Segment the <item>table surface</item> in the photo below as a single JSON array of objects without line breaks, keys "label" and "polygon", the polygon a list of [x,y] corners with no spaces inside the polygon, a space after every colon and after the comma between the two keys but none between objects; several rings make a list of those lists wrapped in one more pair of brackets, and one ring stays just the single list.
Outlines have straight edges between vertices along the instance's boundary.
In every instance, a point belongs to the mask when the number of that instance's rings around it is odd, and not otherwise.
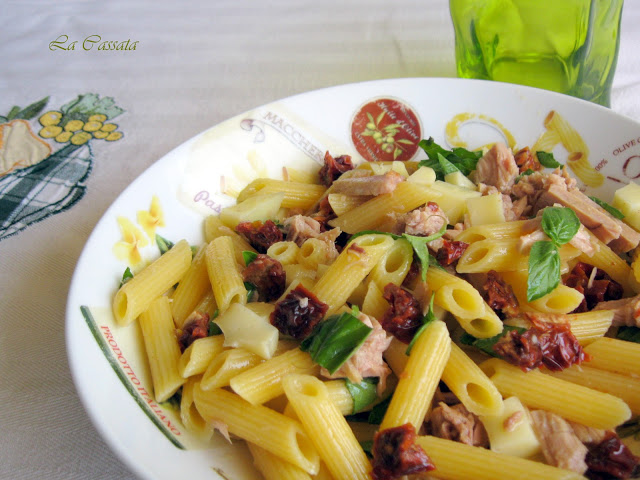
[{"label": "table surface", "polygon": [[[116,141],[91,142],[92,171],[82,198],[55,215],[43,215],[40,222],[16,226],[23,229],[0,239],[0,478],[25,479],[132,479],[134,475],[103,441],[84,412],[70,376],[65,349],[65,304],[71,277],[82,248],[97,221],[122,190],[157,159],[197,133],[245,110],[297,93],[350,82],[399,77],[455,77],[453,38],[447,3],[443,0],[349,1],[273,0],[269,2],[227,0],[183,2],[92,2],[73,0],[48,4],[32,1],[5,2],[0,22],[0,115],[8,117],[14,106],[25,107],[48,96],[46,110],[55,110],[87,93],[112,98],[124,111],[115,122],[124,136]],[[640,121],[640,26],[640,1],[625,3],[619,59],[613,89],[612,110]],[[98,51],[98,41],[129,41],[129,51]]]}]

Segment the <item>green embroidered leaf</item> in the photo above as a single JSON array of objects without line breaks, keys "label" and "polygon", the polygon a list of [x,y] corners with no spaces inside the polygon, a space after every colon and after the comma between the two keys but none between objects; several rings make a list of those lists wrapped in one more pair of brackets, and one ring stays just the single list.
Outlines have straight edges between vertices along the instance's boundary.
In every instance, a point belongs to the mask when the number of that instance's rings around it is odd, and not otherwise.
[{"label": "green embroidered leaf", "polygon": [[23,109],[15,113],[15,118],[29,120],[39,115],[44,108],[47,104],[49,100],[49,96],[48,96],[36,102],[35,102]]},{"label": "green embroidered leaf", "polygon": [[604,201],[594,196],[589,196],[589,198],[617,219],[624,219],[625,215],[621,211]]},{"label": "green embroidered leaf", "polygon": [[353,414],[362,410],[370,405],[377,400],[377,388],[378,378],[366,378],[360,383],[352,383],[349,379],[345,379],[345,385],[351,396],[353,401]]},{"label": "green embroidered leaf", "polygon": [[548,207],[543,210],[542,221],[542,229],[551,239],[558,246],[568,243],[575,235],[578,231],[581,225],[580,221],[575,213],[572,209],[565,207]]},{"label": "green embroidered leaf", "polygon": [[16,118],[17,115],[20,111],[20,107],[16,106],[13,106],[11,110],[9,112],[7,116],[7,120],[10,121]]},{"label": "green embroidered leaf", "polygon": [[539,241],[534,243],[530,251],[528,269],[527,294],[527,301],[530,302],[542,297],[556,288],[560,280],[560,259],[558,250],[554,243],[550,241]]}]

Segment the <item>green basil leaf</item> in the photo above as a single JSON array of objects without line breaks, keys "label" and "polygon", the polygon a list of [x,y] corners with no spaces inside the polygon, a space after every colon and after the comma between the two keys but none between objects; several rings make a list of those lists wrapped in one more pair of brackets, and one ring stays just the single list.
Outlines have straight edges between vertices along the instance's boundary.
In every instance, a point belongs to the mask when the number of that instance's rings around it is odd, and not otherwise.
[{"label": "green basil leaf", "polygon": [[548,168],[555,168],[562,167],[562,164],[561,164],[555,160],[553,153],[541,151],[536,151],[536,155],[541,165]]},{"label": "green basil leaf", "polygon": [[359,442],[363,450],[369,459],[373,457],[372,451],[373,449],[373,440],[364,440],[366,441],[361,441]]},{"label": "green basil leaf", "polygon": [[373,330],[348,312],[340,315],[334,315],[319,323],[314,330],[300,345],[300,349],[310,353],[312,360],[326,369],[332,374],[340,368],[360,347]]},{"label": "green basil leaf", "polygon": [[628,341],[636,343],[640,343],[640,328],[631,326],[621,326],[618,330],[616,337],[621,340]]},{"label": "green basil leaf", "polygon": [[635,440],[640,440],[640,415],[629,420],[616,428],[616,432],[620,438],[624,438],[628,437],[633,436]]},{"label": "green basil leaf", "polygon": [[383,419],[390,404],[391,403],[392,395],[391,395],[384,400],[373,407],[371,411],[367,420],[369,424],[377,424],[377,425],[381,424]]},{"label": "green basil leaf", "polygon": [[174,245],[174,243],[168,240],[157,234],[156,233],[155,240],[156,238],[156,243],[160,251],[161,256],[162,255],[169,251]]},{"label": "green basil leaf", "polygon": [[223,333],[220,327],[214,322],[215,318],[219,315],[219,311],[220,310],[216,309],[211,319],[210,320],[208,332],[208,336],[213,336],[220,335]]},{"label": "green basil leaf", "polygon": [[[460,171],[467,177],[476,167],[479,159],[482,155],[482,151],[470,151],[463,148],[454,148],[451,150],[446,150],[436,143],[433,138],[423,139],[418,145],[424,150],[429,158],[420,162],[418,166],[428,166],[434,170],[438,179],[444,180],[445,170],[451,168],[451,166]],[[439,159],[439,154],[447,161],[442,163]]]},{"label": "green basil leaf", "polygon": [[254,252],[248,251],[243,251],[242,254],[245,265],[246,266],[247,266],[257,258],[258,254]]},{"label": "green basil leaf", "polygon": [[589,198],[613,216],[618,219],[624,219],[625,215],[621,211],[604,201],[594,196],[589,196]]},{"label": "green basil leaf", "polygon": [[123,274],[119,287],[120,288],[126,283],[134,277],[132,276],[134,276],[129,267],[127,267]]},{"label": "green basil leaf", "polygon": [[434,300],[435,292],[431,296],[429,308],[426,314],[423,318],[423,323],[421,327],[417,330],[407,348],[405,352],[406,355],[409,356],[416,340],[420,336],[430,323],[436,320],[435,314],[433,312],[433,304]]},{"label": "green basil leaf", "polygon": [[463,344],[473,346],[492,356],[497,356],[492,347],[504,336],[510,331],[514,330],[524,334],[527,329],[519,327],[504,325],[503,331],[494,337],[486,338],[477,338],[465,332],[461,337],[459,341]]},{"label": "green basil leaf", "polygon": [[443,236],[446,231],[446,222],[439,231],[432,235],[425,237],[409,235],[410,234],[403,234],[402,237],[408,240],[421,263],[421,277],[423,281],[426,281],[427,270],[428,270],[430,263],[430,258],[431,256],[428,250],[427,243]]},{"label": "green basil leaf", "polygon": [[530,251],[528,269],[527,294],[527,301],[530,302],[542,297],[556,288],[560,280],[560,258],[558,250],[554,243],[549,241],[539,241],[534,243]]},{"label": "green basil leaf", "polygon": [[460,171],[455,165],[445,158],[442,154],[438,153],[437,155],[441,171],[442,171],[443,175],[447,175],[451,173],[459,172]]},{"label": "green basil leaf", "polygon": [[351,396],[353,401],[353,414],[362,410],[370,405],[377,400],[377,388],[378,378],[366,378],[359,384],[351,382],[349,379],[345,379],[345,385]]},{"label": "green basil leaf", "polygon": [[565,207],[548,207],[543,210],[542,221],[542,229],[551,239],[557,245],[563,245],[567,243],[573,238],[580,228],[580,221],[575,213],[572,209]]},{"label": "green basil leaf", "polygon": [[252,302],[254,297],[257,293],[257,288],[253,283],[247,282],[243,282],[246,290],[247,290],[247,302]]}]

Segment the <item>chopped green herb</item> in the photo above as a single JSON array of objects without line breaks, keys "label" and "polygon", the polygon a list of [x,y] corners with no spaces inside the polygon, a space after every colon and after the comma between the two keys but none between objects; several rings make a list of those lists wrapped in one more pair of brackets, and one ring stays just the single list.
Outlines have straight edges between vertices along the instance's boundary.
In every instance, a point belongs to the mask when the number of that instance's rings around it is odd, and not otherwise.
[{"label": "chopped green herb", "polygon": [[174,245],[174,243],[168,240],[157,234],[156,233],[155,240],[156,238],[156,243],[160,251],[161,256],[162,255],[170,250]]},{"label": "chopped green herb", "polygon": [[359,307],[357,305],[353,304],[352,307],[352,312],[351,312],[354,317],[358,317],[358,316],[360,313]]},{"label": "chopped green herb", "polygon": [[219,315],[219,310],[216,309],[211,319],[210,319],[208,331],[208,336],[214,336],[219,335],[223,333],[220,327],[214,322],[215,318]]},{"label": "chopped green herb", "polygon": [[477,338],[465,332],[461,337],[459,341],[463,344],[473,346],[492,356],[497,356],[492,347],[504,336],[510,331],[514,330],[523,333],[527,330],[524,328],[505,325],[503,331],[494,337],[486,338]]},{"label": "chopped green herb", "polygon": [[624,438],[628,437],[633,436],[635,440],[640,440],[640,416],[631,419],[616,428],[616,432],[620,438]]},{"label": "chopped green herb", "polygon": [[548,168],[555,168],[562,167],[562,164],[561,164],[555,160],[553,153],[541,151],[536,151],[536,155],[541,165]]},{"label": "chopped green herb", "polygon": [[[473,152],[462,148],[454,148],[451,150],[446,150],[436,143],[433,138],[421,140],[419,146],[427,153],[428,159],[420,162],[418,166],[428,166],[434,170],[439,180],[444,180],[444,175],[451,172],[444,171],[453,167],[467,176],[475,169],[478,161],[482,154],[481,150]],[[446,162],[441,162],[439,155],[443,157]]]},{"label": "chopped green herb", "polygon": [[378,404],[373,407],[369,415],[368,420],[368,424],[381,424],[389,405],[391,402],[392,396],[390,396]]},{"label": "chopped green herb", "polygon": [[421,327],[417,330],[408,346],[406,350],[406,355],[410,355],[412,349],[414,344],[417,339],[432,321],[436,320],[435,314],[433,312],[433,305],[435,293],[433,293],[431,297],[430,302],[429,308],[426,314],[423,318],[423,323]]},{"label": "chopped green herb", "polygon": [[126,283],[133,278],[133,274],[130,269],[130,267],[127,267],[123,274],[119,287],[120,288]]},{"label": "chopped green herb", "polygon": [[515,183],[518,183],[522,177],[527,176],[528,176],[534,173],[534,170],[530,169],[527,169],[527,170],[518,175],[515,180]]},{"label": "chopped green herb", "polygon": [[625,215],[621,211],[604,201],[594,196],[589,196],[589,198],[617,219],[624,219]]},{"label": "chopped green herb", "polygon": [[348,312],[340,315],[334,315],[319,323],[314,330],[300,345],[301,350],[309,352],[314,362],[325,368],[332,374],[340,368],[360,347],[373,330]]},{"label": "chopped green herb", "polygon": [[366,378],[359,384],[351,382],[349,379],[345,379],[345,385],[351,396],[353,401],[353,409],[352,413],[354,414],[362,410],[370,405],[377,400],[377,388],[378,378]]},{"label": "chopped green herb", "polygon": [[254,252],[248,251],[243,251],[242,254],[245,265],[246,266],[247,266],[257,258],[258,254]]},{"label": "chopped green herb", "polygon": [[438,153],[437,156],[440,166],[440,168],[442,172],[445,176],[451,173],[459,172],[460,170],[452,163],[440,153]]},{"label": "chopped green herb", "polygon": [[554,243],[549,241],[537,241],[531,248],[529,256],[527,290],[527,301],[530,302],[540,298],[547,294],[558,286],[560,279],[560,258],[558,249]]},{"label": "chopped green herb", "polygon": [[373,440],[367,440],[365,441],[360,441],[360,444],[367,457],[372,458],[373,454],[372,455],[373,444]]},{"label": "chopped green herb", "polygon": [[619,328],[616,337],[621,340],[628,341],[636,343],[640,343],[640,328],[631,326],[623,326]]},{"label": "chopped green herb", "polygon": [[542,229],[558,247],[569,242],[575,235],[578,231],[581,224],[576,214],[572,209],[565,207],[548,207],[543,210],[542,221]]},{"label": "chopped green herb", "polygon": [[257,295],[257,287],[253,284],[249,282],[244,282],[245,289],[247,290],[247,302],[249,302],[253,301],[254,296]]}]

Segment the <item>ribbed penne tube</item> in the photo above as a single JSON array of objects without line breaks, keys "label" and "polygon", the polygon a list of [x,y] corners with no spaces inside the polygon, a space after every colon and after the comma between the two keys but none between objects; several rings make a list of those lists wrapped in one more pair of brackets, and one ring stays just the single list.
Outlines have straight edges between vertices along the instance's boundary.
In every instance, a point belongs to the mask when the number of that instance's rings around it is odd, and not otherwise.
[{"label": "ribbed penne tube", "polygon": [[193,399],[193,390],[195,386],[200,380],[199,376],[188,378],[183,386],[181,394],[180,407],[180,417],[183,424],[189,432],[204,440],[209,440],[213,433],[213,427],[203,419],[195,406]]},{"label": "ribbed penne tube", "polygon": [[575,366],[556,372],[544,371],[556,378],[587,387],[602,392],[608,393],[625,401],[634,414],[640,414],[640,378],[622,374],[615,373],[587,366]]},{"label": "ribbed penne tube", "polygon": [[230,228],[223,223],[218,216],[211,215],[205,218],[205,239],[208,244],[217,237],[224,236],[230,237],[233,244],[236,261],[240,265],[244,265],[244,261],[242,253],[244,251],[256,252],[256,250],[248,243],[246,239]]},{"label": "ribbed penne tube", "polygon": [[383,298],[383,290],[380,289],[375,282],[368,282],[367,289],[362,304],[362,311],[366,314],[380,320],[383,318],[384,314],[389,307],[389,303]]},{"label": "ribbed penne tube", "polygon": [[178,371],[178,364],[181,354],[177,339],[175,335],[175,327],[171,314],[169,298],[162,296],[153,301],[147,309],[140,315],[139,320],[152,378],[155,398],[156,402],[160,403],[165,401],[169,398],[185,383],[185,379]]},{"label": "ribbed penne tube", "polygon": [[253,458],[254,464],[263,476],[265,480],[311,480],[311,476],[307,472],[272,453],[250,442],[246,443]]},{"label": "ribbed penne tube", "polygon": [[452,342],[450,355],[442,374],[442,380],[469,411],[477,415],[499,415],[503,409],[502,396],[495,386],[483,371],[477,365],[462,349]]},{"label": "ribbed penne tube", "polygon": [[327,196],[329,204],[334,212],[338,216],[343,215],[354,208],[359,206],[372,198],[370,196],[356,195],[349,195],[337,193],[332,193]]},{"label": "ribbed penne tube", "polygon": [[231,303],[238,303],[245,304],[247,301],[247,291],[244,285],[243,279],[235,260],[233,243],[230,238],[225,236],[216,238],[209,243],[206,249],[206,261],[207,269],[213,292],[219,309],[222,312],[228,308]]},{"label": "ribbed penne tube", "polygon": [[187,271],[191,264],[192,254],[189,244],[186,240],[180,240],[171,249],[137,274],[118,290],[113,301],[113,311],[117,324],[124,326],[129,324],[148,308],[151,303],[175,284],[179,282]]},{"label": "ribbed penne tube", "polygon": [[536,311],[544,313],[565,314],[574,311],[580,304],[585,296],[577,290],[566,286],[561,283],[552,291],[546,295],[532,302],[527,302],[527,286],[528,272],[524,270],[510,272],[503,272],[502,277],[505,282],[510,285],[520,305],[523,307],[527,306]]},{"label": "ribbed penne tube", "polygon": [[494,480],[500,478],[527,480],[584,480],[583,476],[575,472],[554,467],[538,462],[508,455],[497,453],[488,449],[471,446],[455,441],[443,439],[431,436],[418,436],[415,443],[422,447],[437,468],[428,474],[443,480]]},{"label": "ribbed penne tube", "polygon": [[181,328],[189,315],[193,312],[195,307],[211,287],[207,271],[205,253],[206,247],[202,245],[197,252],[189,268],[181,280],[171,296],[171,309],[176,327]]},{"label": "ribbed penne tube", "polygon": [[382,256],[369,275],[369,281],[376,282],[380,290],[384,290],[385,286],[390,283],[397,285],[401,285],[409,270],[413,261],[413,249],[405,238],[395,239],[392,245]]},{"label": "ribbed penne tube", "polygon": [[[283,177],[285,181],[289,181],[294,182],[312,184],[319,184],[320,180],[319,176],[317,171],[307,171],[293,168],[289,167],[283,167]],[[286,173],[284,172],[286,169]]]},{"label": "ribbed penne tube", "polygon": [[434,303],[440,306],[458,317],[466,319],[473,319],[481,317],[485,312],[485,302],[477,290],[468,282],[462,278],[454,275],[441,268],[433,267],[428,269],[427,274],[427,283],[430,289],[435,292]]},{"label": "ribbed penne tube", "polygon": [[395,375],[399,378],[401,378],[409,358],[406,354],[406,351],[408,346],[394,337],[389,346],[383,355],[386,361]]},{"label": "ribbed penne tube", "polygon": [[513,221],[501,223],[472,226],[459,233],[456,237],[456,241],[462,241],[470,244],[476,242],[489,239],[516,239],[525,233],[523,229],[527,223],[526,219],[521,221]]},{"label": "ribbed penne tube", "polygon": [[312,292],[323,302],[329,306],[328,314],[345,304],[351,293],[364,279],[373,268],[382,256],[393,244],[393,240],[390,236],[381,234],[365,234],[355,239],[346,246],[337,258],[312,288]]},{"label": "ribbed penne tube", "polygon": [[632,413],[624,401],[614,396],[543,374],[539,371],[533,370],[526,373],[514,366],[502,360],[495,358],[484,362],[479,366],[493,382],[504,397],[515,395],[528,407],[546,410],[557,414],[566,419],[599,429],[612,429],[629,419]]},{"label": "ribbed penne tube", "polygon": [[343,231],[351,234],[366,230],[374,229],[383,222],[386,215],[390,213],[406,213],[430,201],[438,201],[443,195],[428,187],[409,182],[401,182],[392,193],[379,195],[329,222],[331,226],[338,227]]},{"label": "ribbed penne tube", "polygon": [[291,374],[283,379],[284,391],[290,403],[316,448],[323,462],[328,468],[335,480],[370,480],[369,473],[371,469],[371,465],[361,446],[353,434],[347,422],[329,396],[326,386],[317,378],[307,375]]},{"label": "ribbed penne tube", "polygon": [[180,357],[178,363],[178,371],[182,377],[186,378],[192,376],[202,374],[213,359],[223,351],[224,336],[220,335],[215,335],[197,339],[188,347],[184,351]]},{"label": "ribbed penne tube", "polygon": [[307,268],[302,265],[298,264],[288,264],[283,266],[286,276],[285,284],[287,288],[296,280],[299,282],[304,279],[305,283],[310,282],[311,284],[314,283],[317,276],[317,271],[313,269]]},{"label": "ribbed penne tube", "polygon": [[500,333],[503,328],[503,323],[494,311],[493,311],[485,301],[484,308],[484,312],[480,315],[476,317],[460,317],[454,314],[454,317],[464,330],[471,335],[477,338],[490,338]]},{"label": "ribbed penne tube", "polygon": [[416,340],[404,370],[400,375],[398,384],[380,427],[381,430],[411,423],[417,430],[421,427],[437,386],[449,357],[451,346],[451,342],[446,325],[441,320],[435,320],[429,324]]},{"label": "ribbed penne tube", "polygon": [[201,389],[206,390],[228,386],[232,378],[241,373],[263,362],[261,357],[242,348],[233,348],[219,353],[210,361],[203,374],[201,382]]},{"label": "ribbed penne tube", "polygon": [[344,379],[333,380],[325,381],[324,384],[331,400],[343,416],[354,414],[353,407],[353,398],[346,386]]},{"label": "ribbed penne tube", "polygon": [[317,269],[319,265],[328,265],[333,262],[338,255],[337,250],[334,245],[322,240],[318,238],[310,238],[305,240],[297,252],[296,261],[306,268]]},{"label": "ribbed penne tube", "polygon": [[585,347],[584,351],[592,357],[589,364],[590,366],[604,370],[626,374],[640,377],[640,344],[607,337],[601,337]]},{"label": "ribbed penne tube", "polygon": [[240,193],[236,201],[240,203],[253,196],[280,192],[284,193],[284,197],[282,201],[281,207],[286,208],[292,208],[309,209],[316,203],[325,192],[326,188],[322,185],[317,185],[305,183],[279,180],[264,178],[259,178],[248,184]]},{"label": "ribbed penne tube", "polygon": [[556,318],[550,317],[549,319],[541,318],[543,320],[554,322],[569,322],[571,331],[582,346],[587,345],[599,338],[603,337],[610,327],[614,316],[614,312],[609,310],[593,310],[588,312],[563,315]]},{"label": "ribbed penne tube", "polygon": [[297,348],[295,348],[280,355],[274,357],[246,371],[235,376],[230,382],[231,387],[236,393],[249,402],[255,405],[262,404],[278,396],[283,394],[282,383],[282,378],[291,373],[310,374],[319,374],[320,367],[312,361],[310,355]]},{"label": "ribbed penne tube", "polygon": [[290,241],[282,241],[272,244],[267,250],[267,255],[272,258],[278,260],[283,266],[286,265],[293,264],[297,261],[297,257],[299,249],[298,245],[294,242]]},{"label": "ribbed penne tube", "polygon": [[300,423],[277,412],[261,405],[252,405],[237,395],[222,389],[216,389],[204,392],[197,384],[194,390],[194,401],[197,409],[206,421],[221,421],[227,426],[228,432],[256,445],[299,467],[308,473],[313,474],[317,473],[319,468],[319,456],[309,437]]},{"label": "ribbed penne tube", "polygon": [[194,308],[194,311],[205,313],[209,315],[210,319],[214,318],[218,309],[215,299],[215,297],[212,290],[208,290],[205,294]]}]

